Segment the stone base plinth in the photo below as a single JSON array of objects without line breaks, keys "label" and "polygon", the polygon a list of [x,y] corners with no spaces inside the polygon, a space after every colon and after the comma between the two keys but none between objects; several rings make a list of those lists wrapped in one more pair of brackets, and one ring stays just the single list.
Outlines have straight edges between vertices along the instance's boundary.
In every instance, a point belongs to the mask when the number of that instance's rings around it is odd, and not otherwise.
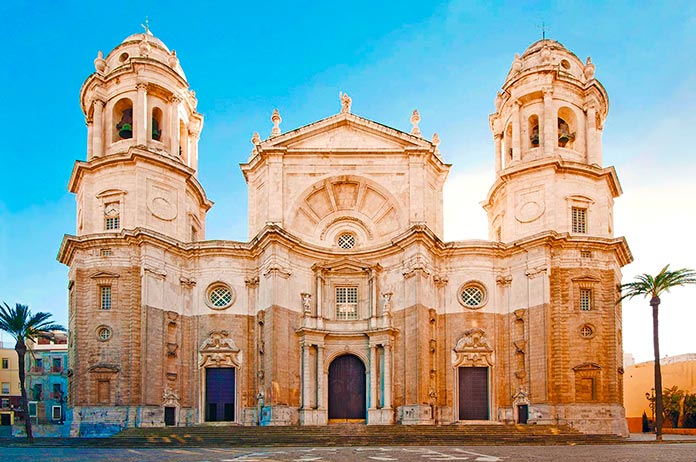
[{"label": "stone base plinth", "polygon": [[300,425],[327,425],[327,411],[324,409],[302,409],[299,413]]},{"label": "stone base plinth", "polygon": [[385,408],[383,409],[369,409],[368,414],[367,425],[389,425],[394,423],[394,412],[392,408]]},{"label": "stone base plinth", "polygon": [[399,423],[406,425],[430,425],[435,423],[432,414],[432,407],[429,405],[408,405],[404,406],[397,407],[397,413],[399,416]]}]

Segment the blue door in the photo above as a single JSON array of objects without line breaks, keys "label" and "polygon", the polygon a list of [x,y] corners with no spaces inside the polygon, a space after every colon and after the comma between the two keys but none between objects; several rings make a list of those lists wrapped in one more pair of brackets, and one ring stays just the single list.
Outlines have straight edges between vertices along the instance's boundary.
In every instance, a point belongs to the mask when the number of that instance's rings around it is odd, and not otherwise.
[{"label": "blue door", "polygon": [[235,368],[206,368],[206,421],[235,421]]}]

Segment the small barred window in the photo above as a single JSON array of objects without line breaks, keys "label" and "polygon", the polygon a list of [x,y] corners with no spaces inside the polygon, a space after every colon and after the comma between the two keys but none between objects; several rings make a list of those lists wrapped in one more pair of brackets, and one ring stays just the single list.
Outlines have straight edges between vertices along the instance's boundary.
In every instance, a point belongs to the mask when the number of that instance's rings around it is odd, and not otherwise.
[{"label": "small barred window", "polygon": [[112,256],[112,250],[109,248],[104,248],[100,249],[100,256]]},{"label": "small barred window", "polygon": [[350,249],[354,247],[356,243],[355,235],[348,233],[342,233],[338,238],[337,243],[340,248],[345,249]]},{"label": "small barred window", "polygon": [[115,230],[119,229],[120,225],[120,222],[119,217],[108,217],[106,218],[105,219],[105,229],[108,230]]},{"label": "small barred window", "polygon": [[592,258],[592,252],[588,250],[583,250],[580,252],[581,258],[586,259]]},{"label": "small barred window", "polygon": [[343,320],[352,320],[357,319],[358,315],[357,309],[358,293],[358,287],[336,287],[336,319]]},{"label": "small barred window", "polygon": [[97,331],[97,336],[100,341],[106,341],[110,339],[112,335],[112,332],[110,328],[106,327],[99,327]]},{"label": "small barred window", "polygon": [[592,289],[584,288],[580,288],[580,311],[588,311],[592,310]]},{"label": "small barred window", "polygon": [[587,208],[572,207],[572,232],[576,233],[587,234]]},{"label": "small barred window", "polygon": [[232,304],[234,300],[234,294],[232,290],[228,285],[221,283],[216,283],[209,287],[207,295],[207,300],[210,307],[214,309],[222,309],[226,308]]},{"label": "small barred window", "polygon": [[479,308],[485,304],[486,300],[486,293],[484,287],[477,283],[467,283],[459,290],[459,300],[461,304],[468,308],[474,309]]},{"label": "small barred window", "polygon": [[112,307],[112,286],[100,286],[100,309],[105,310],[110,310]]},{"label": "small barred window", "polygon": [[580,332],[581,336],[584,338],[589,338],[593,337],[594,333],[594,329],[589,325],[585,325],[581,327]]}]

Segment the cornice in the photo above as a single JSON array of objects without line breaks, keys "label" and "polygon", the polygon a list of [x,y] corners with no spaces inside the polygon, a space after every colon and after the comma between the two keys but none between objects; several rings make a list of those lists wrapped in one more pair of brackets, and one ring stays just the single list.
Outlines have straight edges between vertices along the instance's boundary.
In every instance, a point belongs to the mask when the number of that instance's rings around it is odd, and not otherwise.
[{"label": "cornice", "polygon": [[117,164],[129,163],[134,164],[138,161],[144,161],[171,169],[175,170],[186,178],[186,182],[197,195],[200,202],[207,212],[212,206],[213,202],[208,199],[202,186],[198,181],[194,174],[195,170],[176,160],[166,155],[153,153],[141,146],[130,146],[127,152],[103,156],[87,161],[76,161],[74,165],[68,185],[68,190],[73,193],[77,192],[80,183],[84,175],[88,172],[96,171],[103,168],[107,168]]}]

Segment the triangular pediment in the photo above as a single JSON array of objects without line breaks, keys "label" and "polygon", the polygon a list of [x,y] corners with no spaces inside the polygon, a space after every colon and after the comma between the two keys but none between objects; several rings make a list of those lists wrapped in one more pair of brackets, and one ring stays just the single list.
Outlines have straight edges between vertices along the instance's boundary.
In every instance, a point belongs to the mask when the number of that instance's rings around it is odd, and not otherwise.
[{"label": "triangular pediment", "polygon": [[355,273],[368,272],[372,270],[378,271],[382,268],[379,264],[372,264],[354,259],[350,258],[342,258],[318,264],[316,264],[312,267],[314,271],[319,271],[337,273]]},{"label": "triangular pediment", "polygon": [[434,145],[427,140],[349,113],[341,113],[283,134],[267,139],[259,144],[261,150],[277,148],[282,148],[292,151],[390,151],[409,149],[434,150]]},{"label": "triangular pediment", "polygon": [[100,271],[91,275],[90,278],[95,279],[108,279],[119,278],[120,276],[119,274],[102,271]]}]

